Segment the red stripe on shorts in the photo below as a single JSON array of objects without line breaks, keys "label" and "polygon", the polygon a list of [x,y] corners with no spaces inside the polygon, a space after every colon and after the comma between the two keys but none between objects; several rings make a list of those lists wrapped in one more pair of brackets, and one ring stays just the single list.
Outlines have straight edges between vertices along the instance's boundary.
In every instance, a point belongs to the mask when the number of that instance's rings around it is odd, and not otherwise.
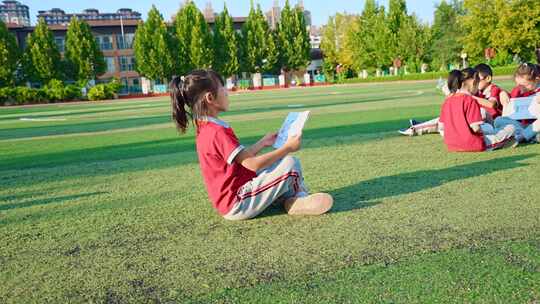
[{"label": "red stripe on shorts", "polygon": [[299,175],[299,174],[295,172],[290,172],[280,177],[268,184],[243,195],[242,196],[238,195],[239,202],[247,198],[255,196],[265,191],[286,180],[290,177],[294,177],[295,179],[295,183],[294,187],[297,193],[298,185],[297,186]]},{"label": "red stripe on shorts", "polygon": [[498,143],[492,144],[487,146],[487,149],[496,148],[498,148],[505,145],[508,141],[512,140],[512,137],[510,137]]}]

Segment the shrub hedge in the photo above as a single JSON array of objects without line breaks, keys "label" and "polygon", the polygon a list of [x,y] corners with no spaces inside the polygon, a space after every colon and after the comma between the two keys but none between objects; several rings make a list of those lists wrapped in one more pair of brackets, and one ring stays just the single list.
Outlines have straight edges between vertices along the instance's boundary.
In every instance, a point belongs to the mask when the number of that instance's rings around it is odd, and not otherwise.
[{"label": "shrub hedge", "polygon": [[[447,70],[442,72],[429,72],[422,74],[418,73],[405,75],[392,76],[372,77],[366,78],[368,79],[355,78],[338,80],[337,82],[346,84],[361,83],[380,82],[401,81],[428,80],[432,80],[440,78],[447,78],[448,74]],[[497,76],[512,75],[517,68],[514,66],[507,66],[503,67],[499,67],[493,68],[494,75]]]},{"label": "shrub hedge", "polygon": [[[65,85],[61,80],[53,80],[41,88],[31,88],[23,86],[19,87],[6,87],[0,88],[0,106],[5,105],[23,105],[30,104],[51,103],[67,101],[81,100],[85,99],[82,92],[82,86],[75,84]],[[122,85],[116,80],[106,84],[99,84],[91,88],[88,93],[88,99],[93,100],[102,100],[115,98]]]}]

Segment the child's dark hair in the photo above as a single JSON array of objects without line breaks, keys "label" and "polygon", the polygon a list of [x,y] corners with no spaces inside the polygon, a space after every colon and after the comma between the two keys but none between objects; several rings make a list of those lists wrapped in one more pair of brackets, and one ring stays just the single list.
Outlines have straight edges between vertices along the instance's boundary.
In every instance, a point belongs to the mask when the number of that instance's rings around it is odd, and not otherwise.
[{"label": "child's dark hair", "polygon": [[537,64],[527,63],[522,63],[517,69],[514,75],[514,77],[521,77],[525,78],[530,81],[534,81],[538,79],[540,76],[540,69]]},{"label": "child's dark hair", "polygon": [[[448,87],[451,93],[455,93],[462,88],[463,83],[467,80],[474,79],[474,88],[478,88],[479,78],[479,74],[477,70],[473,68],[466,68],[462,70],[452,70],[449,75],[448,80]],[[471,92],[474,93],[476,92]]]},{"label": "child's dark hair", "polygon": [[482,78],[491,77],[493,77],[493,72],[490,66],[486,64],[482,63],[475,66],[475,70],[477,70],[479,74]]},{"label": "child's dark hair", "polygon": [[185,133],[187,129],[190,119],[197,124],[197,120],[209,114],[207,105],[204,101],[205,95],[210,92],[216,98],[220,88],[224,86],[224,82],[221,76],[216,72],[210,69],[203,70],[195,70],[184,77],[174,76],[170,84],[170,91],[172,110],[172,117],[175,124],[180,133]]}]

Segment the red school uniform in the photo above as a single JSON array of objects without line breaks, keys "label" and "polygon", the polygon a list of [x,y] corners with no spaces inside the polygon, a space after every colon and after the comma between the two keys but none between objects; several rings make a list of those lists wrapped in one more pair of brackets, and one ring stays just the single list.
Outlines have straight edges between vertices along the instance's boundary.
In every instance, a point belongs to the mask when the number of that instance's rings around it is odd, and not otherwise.
[{"label": "red school uniform", "polygon": [[196,143],[198,156],[203,177],[209,197],[214,207],[220,215],[227,215],[237,200],[238,189],[258,175],[256,173],[235,162],[234,159],[244,148],[228,124],[216,118],[208,117],[205,121],[200,121],[197,130]]},{"label": "red school uniform", "polygon": [[494,119],[502,115],[502,109],[500,99],[500,95],[503,91],[501,88],[494,84],[489,85],[484,91],[478,92],[477,96],[481,98],[486,99],[490,101],[496,101],[496,107],[494,108],[488,108],[481,105],[480,106],[480,107],[485,109],[487,113],[489,113],[493,119]]},{"label": "red school uniform", "polygon": [[470,126],[472,124],[481,124],[483,121],[479,105],[473,97],[469,94],[459,92],[451,95],[446,99],[442,106],[440,118],[440,122],[443,123],[444,131],[444,140],[449,151],[458,152],[478,152],[487,150],[482,133],[474,133]]},{"label": "red school uniform", "polygon": [[510,97],[513,98],[517,98],[526,97],[534,95],[538,93],[540,93],[540,87],[532,91],[524,92],[521,86],[516,86],[511,92]]}]

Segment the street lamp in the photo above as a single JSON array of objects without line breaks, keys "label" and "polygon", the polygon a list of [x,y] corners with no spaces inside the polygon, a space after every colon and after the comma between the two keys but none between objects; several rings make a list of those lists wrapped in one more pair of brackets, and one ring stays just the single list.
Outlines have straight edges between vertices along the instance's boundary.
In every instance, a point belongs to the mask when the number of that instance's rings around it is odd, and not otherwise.
[{"label": "street lamp", "polygon": [[467,63],[466,60],[468,56],[467,53],[463,52],[461,53],[461,57],[463,61],[463,68],[466,68],[467,67]]}]

